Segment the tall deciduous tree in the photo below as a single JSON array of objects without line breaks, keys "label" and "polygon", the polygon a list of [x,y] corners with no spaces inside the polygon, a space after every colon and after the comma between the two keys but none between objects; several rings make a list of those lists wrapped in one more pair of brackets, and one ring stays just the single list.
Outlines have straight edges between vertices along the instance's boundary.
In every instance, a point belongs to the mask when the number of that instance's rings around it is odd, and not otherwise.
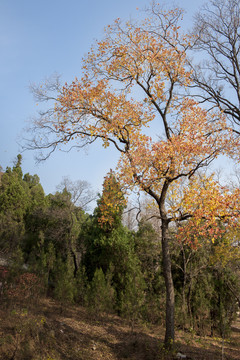
[{"label": "tall deciduous tree", "polygon": [[[201,193],[202,201],[195,197],[192,202],[188,200],[197,188],[197,174],[199,169],[206,167],[220,155],[230,149],[232,144],[231,135],[227,129],[224,116],[221,112],[207,112],[194,101],[186,97],[182,101],[178,96],[179,91],[184,91],[191,81],[191,75],[187,68],[186,54],[192,40],[185,34],[181,34],[179,24],[183,12],[177,8],[166,12],[154,3],[148,11],[148,17],[142,23],[128,22],[124,24],[118,19],[106,28],[105,38],[94,45],[83,62],[83,76],[70,84],[50,86],[50,90],[57,90],[53,108],[43,114],[32,124],[34,133],[29,148],[51,151],[42,156],[46,159],[52,151],[74,140],[77,147],[82,147],[101,139],[105,148],[112,144],[119,151],[120,157],[117,171],[119,180],[129,188],[137,187],[150,196],[157,206],[161,223],[161,233],[163,268],[166,290],[166,322],[165,345],[170,348],[174,341],[174,288],[171,267],[171,259],[169,247],[169,226],[172,221],[182,222],[197,215],[198,219],[205,218],[205,224],[219,216],[226,216],[226,212],[236,212],[236,206],[226,209],[224,195],[217,183],[206,178]],[[49,83],[35,91],[40,100],[48,100],[55,97],[47,92]],[[204,204],[213,205],[215,200],[216,205],[209,208],[206,217]],[[195,220],[195,225],[202,225],[201,221]],[[167,201],[170,195],[174,198],[172,202]],[[213,203],[209,202],[209,196],[213,196]],[[150,131],[152,136],[147,135],[146,128]]]},{"label": "tall deciduous tree", "polygon": [[233,129],[239,136],[240,132],[240,83],[240,37],[239,33],[240,29],[240,4],[238,0],[212,0],[203,7],[196,16],[194,33],[195,35],[195,44],[194,48],[203,55],[203,60],[198,66],[194,68],[193,75],[195,86],[203,90],[199,93],[194,93],[199,97],[200,101],[210,104],[210,106],[220,108],[229,118],[232,122]]}]

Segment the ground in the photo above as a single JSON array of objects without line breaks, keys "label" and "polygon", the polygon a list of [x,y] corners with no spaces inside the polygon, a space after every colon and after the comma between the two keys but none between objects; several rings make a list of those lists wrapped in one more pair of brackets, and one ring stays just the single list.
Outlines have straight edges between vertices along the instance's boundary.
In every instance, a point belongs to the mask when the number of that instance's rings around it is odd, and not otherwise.
[{"label": "ground", "polygon": [[3,305],[0,310],[0,360],[101,360],[151,360],[176,359],[178,353],[186,355],[188,360],[240,360],[240,318],[233,325],[231,337],[226,339],[223,346],[222,339],[209,337],[201,338],[189,332],[176,331],[176,352],[172,355],[165,352],[163,346],[164,329],[159,326],[139,324],[132,330],[127,322],[117,316],[101,314],[91,311],[79,306],[68,306],[63,307],[57,302],[48,298],[40,298],[26,308],[21,304]]}]

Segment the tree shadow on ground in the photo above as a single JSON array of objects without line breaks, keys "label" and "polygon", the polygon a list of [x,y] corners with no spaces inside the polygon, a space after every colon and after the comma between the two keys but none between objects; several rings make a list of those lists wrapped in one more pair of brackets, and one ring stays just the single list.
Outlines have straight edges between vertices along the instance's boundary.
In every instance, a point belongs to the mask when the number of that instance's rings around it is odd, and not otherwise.
[{"label": "tree shadow on ground", "polygon": [[[38,329],[34,328],[35,334],[28,330],[28,337],[22,339],[22,342],[35,342],[31,353],[29,349],[29,359],[43,359],[54,358],[64,360],[167,360],[176,359],[176,353],[179,352],[186,355],[188,360],[217,360],[221,359],[221,342],[211,341],[210,337],[207,340],[195,337],[190,342],[185,333],[181,336],[177,336],[176,351],[174,355],[167,353],[164,349],[163,345],[164,329],[160,326],[153,326],[149,327],[138,324],[132,332],[126,321],[114,315],[101,314],[79,306],[67,306],[63,307],[58,303],[50,299],[45,299],[35,307],[31,306],[28,310],[28,315],[32,320],[31,324],[35,323],[34,319],[43,319],[45,324]],[[240,360],[239,349],[234,344],[226,343],[225,348],[225,360]],[[0,332],[11,335],[13,340],[16,333],[15,325],[11,323],[11,315],[7,321],[8,312],[5,312],[6,320],[0,326]],[[14,360],[26,360],[26,350],[24,356],[20,344]],[[239,331],[237,327],[233,339],[239,342],[240,338]],[[4,359],[9,360],[13,350],[9,346],[9,357],[6,350]],[[1,349],[0,347],[0,360],[1,358]],[[35,357],[38,352],[39,356]]]}]

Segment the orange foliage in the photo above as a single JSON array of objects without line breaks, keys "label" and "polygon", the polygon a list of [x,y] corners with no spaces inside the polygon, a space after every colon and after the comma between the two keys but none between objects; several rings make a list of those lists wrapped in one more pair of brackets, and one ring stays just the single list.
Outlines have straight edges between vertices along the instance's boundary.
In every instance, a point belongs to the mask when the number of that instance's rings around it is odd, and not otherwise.
[{"label": "orange foliage", "polygon": [[115,177],[114,173],[112,171],[105,177],[103,185],[103,192],[98,204],[99,213],[98,220],[99,223],[102,228],[107,229],[105,228],[111,229],[115,226],[117,221],[118,225],[121,221],[121,219],[123,210],[126,206],[126,201],[122,192],[120,186]]},{"label": "orange foliage", "polygon": [[[113,25],[106,28],[104,39],[96,43],[84,60],[82,78],[64,86],[59,94],[55,107],[55,118],[52,124],[57,139],[53,146],[75,140],[89,143],[101,138],[104,148],[112,144],[121,152],[117,170],[119,179],[125,186],[132,187],[137,186],[154,198],[160,210],[160,217],[170,222],[190,219],[187,234],[194,231],[204,236],[204,232],[212,232],[215,226],[216,230],[212,233],[212,239],[216,238],[219,227],[215,225],[219,219],[238,219],[238,201],[233,202],[237,194],[230,194],[227,190],[220,187],[211,178],[205,179],[201,185],[194,179],[200,169],[205,168],[220,155],[233,154],[233,149],[237,144],[223,114],[219,110],[207,111],[196,102],[187,97],[180,98],[179,93],[183,93],[190,83],[190,73],[187,66],[187,53],[192,38],[180,32],[179,22],[183,13],[177,9],[167,12],[159,10],[158,6],[154,5],[152,16],[146,19],[141,24],[127,23],[123,26],[118,18]],[[106,198],[101,205],[102,211],[109,218],[108,211],[115,211],[113,204],[109,204],[111,210],[106,207],[110,199]],[[146,132],[148,126],[154,134],[151,138]],[[168,197],[171,198],[171,206],[166,203]],[[156,121],[160,122],[156,130]],[[49,123],[45,127],[49,131]]]}]

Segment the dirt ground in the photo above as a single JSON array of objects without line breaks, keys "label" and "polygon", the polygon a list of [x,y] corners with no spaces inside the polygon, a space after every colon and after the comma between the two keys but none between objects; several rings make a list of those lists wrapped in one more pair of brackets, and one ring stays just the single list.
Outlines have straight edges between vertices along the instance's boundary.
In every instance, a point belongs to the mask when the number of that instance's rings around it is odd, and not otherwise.
[{"label": "dirt ground", "polygon": [[132,332],[126,321],[116,316],[110,315],[100,315],[78,306],[70,306],[62,308],[60,304],[50,299],[40,299],[26,309],[22,305],[0,308],[0,360],[7,360],[113,360],[150,360],[177,359],[177,353],[185,354],[187,360],[240,360],[240,319],[233,324],[231,337],[225,340],[223,348],[222,339],[207,337],[202,338],[192,334],[180,331],[176,332],[176,352],[170,355],[164,351],[163,344],[164,329],[158,326],[137,325]]}]

